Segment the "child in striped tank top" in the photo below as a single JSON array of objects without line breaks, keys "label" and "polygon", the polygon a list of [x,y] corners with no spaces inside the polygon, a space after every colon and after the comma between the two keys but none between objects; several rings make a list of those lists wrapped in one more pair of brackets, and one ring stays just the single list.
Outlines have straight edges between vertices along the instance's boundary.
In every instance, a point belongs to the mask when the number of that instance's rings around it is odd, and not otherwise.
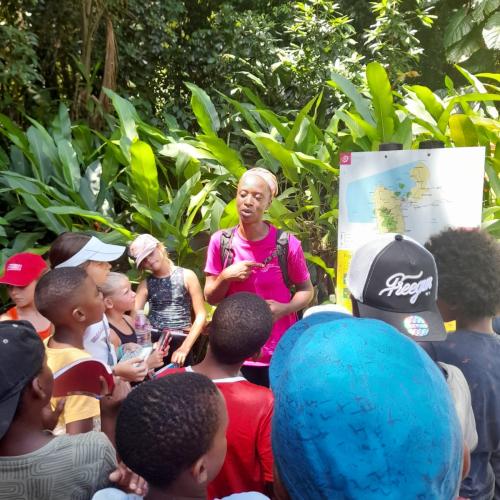
[{"label": "child in striped tank top", "polygon": [[[166,328],[185,332],[186,336],[173,336],[171,343],[171,362],[183,366],[195,342],[203,330],[206,320],[206,313],[202,289],[196,274],[191,270],[176,266],[170,259],[164,246],[155,238],[147,233],[137,237],[130,246],[129,253],[135,259],[137,267],[151,272],[151,275],[141,282],[137,290],[135,302],[135,310],[142,310],[145,304],[149,301],[149,314],[148,319],[158,335]],[[191,309],[194,309],[194,322],[191,321]]]}]

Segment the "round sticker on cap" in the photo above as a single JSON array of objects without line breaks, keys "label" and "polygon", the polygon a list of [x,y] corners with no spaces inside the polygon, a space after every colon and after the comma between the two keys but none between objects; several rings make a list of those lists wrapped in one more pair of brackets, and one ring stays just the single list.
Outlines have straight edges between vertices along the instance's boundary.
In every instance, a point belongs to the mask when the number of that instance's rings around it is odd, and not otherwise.
[{"label": "round sticker on cap", "polygon": [[415,316],[409,316],[405,318],[403,323],[406,330],[410,335],[418,337],[423,337],[429,335],[429,326],[425,319],[419,316],[413,315]]}]

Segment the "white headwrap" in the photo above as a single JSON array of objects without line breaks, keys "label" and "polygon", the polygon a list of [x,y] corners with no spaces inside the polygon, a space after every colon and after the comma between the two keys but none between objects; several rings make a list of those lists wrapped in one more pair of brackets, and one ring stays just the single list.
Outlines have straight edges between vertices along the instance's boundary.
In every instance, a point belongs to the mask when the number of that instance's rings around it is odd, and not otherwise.
[{"label": "white headwrap", "polygon": [[277,195],[278,191],[278,183],[276,177],[273,173],[266,169],[258,167],[255,167],[248,170],[242,175],[240,180],[242,180],[246,177],[250,175],[255,175],[259,177],[265,181],[269,188],[271,192],[273,199]]}]

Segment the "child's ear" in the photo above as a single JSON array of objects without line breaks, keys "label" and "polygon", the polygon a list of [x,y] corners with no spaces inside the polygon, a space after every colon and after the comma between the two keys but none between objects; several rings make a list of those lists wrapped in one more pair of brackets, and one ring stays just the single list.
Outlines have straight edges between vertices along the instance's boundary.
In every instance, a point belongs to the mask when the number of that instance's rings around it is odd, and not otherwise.
[{"label": "child's ear", "polygon": [[50,399],[51,394],[47,394],[47,393],[45,389],[40,382],[40,378],[37,376],[31,381],[31,386],[35,395],[37,396],[37,398],[45,400],[46,399]]},{"label": "child's ear", "polygon": [[83,322],[86,320],[86,316],[84,312],[78,307],[76,307],[72,312],[71,314],[74,320],[78,322]]},{"label": "child's ear", "polygon": [[206,456],[204,455],[198,459],[190,468],[190,472],[194,480],[198,484],[203,484],[207,483],[208,479],[208,472],[206,464]]},{"label": "child's ear", "polygon": [[104,303],[106,309],[112,309],[113,307],[113,302],[111,298],[109,297],[107,297],[103,299]]}]

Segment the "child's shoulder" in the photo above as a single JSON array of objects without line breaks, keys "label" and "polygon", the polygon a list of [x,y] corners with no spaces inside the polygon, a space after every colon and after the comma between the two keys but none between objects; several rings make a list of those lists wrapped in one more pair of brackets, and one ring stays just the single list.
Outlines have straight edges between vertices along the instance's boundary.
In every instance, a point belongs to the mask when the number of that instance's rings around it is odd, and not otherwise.
[{"label": "child's shoulder", "polygon": [[[88,432],[74,435],[66,434],[55,437],[56,443],[58,439],[61,446],[70,446],[94,449],[105,449],[114,452],[114,448],[108,437],[103,432],[95,431]],[[64,440],[60,438],[65,438]]]},{"label": "child's shoulder", "polygon": [[91,355],[84,350],[76,347],[57,347],[49,346],[50,337],[44,341],[47,358],[50,368],[54,371],[75,361],[91,357]]},{"label": "child's shoulder", "polygon": [[223,380],[214,380],[214,382],[221,391],[226,395],[226,393],[230,394],[238,398],[249,401],[258,402],[263,405],[274,403],[274,397],[271,389],[252,383],[241,376],[241,380],[236,380],[232,383],[226,383],[229,381]]}]

